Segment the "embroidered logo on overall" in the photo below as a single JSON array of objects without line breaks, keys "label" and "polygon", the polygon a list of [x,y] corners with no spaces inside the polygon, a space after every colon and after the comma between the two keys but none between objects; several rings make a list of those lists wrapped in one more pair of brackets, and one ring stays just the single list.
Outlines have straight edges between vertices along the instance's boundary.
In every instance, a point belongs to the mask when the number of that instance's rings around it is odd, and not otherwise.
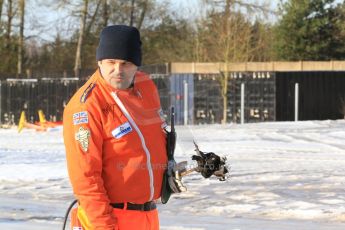
[{"label": "embroidered logo on overall", "polygon": [[127,122],[123,124],[115,129],[111,132],[113,136],[117,139],[118,139],[132,131],[132,127],[130,126],[129,122]]},{"label": "embroidered logo on overall", "polygon": [[82,124],[84,123],[88,123],[88,115],[86,111],[81,111],[83,112],[74,113],[73,116],[73,124],[76,125]]},{"label": "embroidered logo on overall", "polygon": [[80,143],[81,147],[84,152],[87,152],[89,145],[90,132],[88,129],[84,129],[83,127],[80,127],[77,133],[75,133],[75,140],[76,140]]}]

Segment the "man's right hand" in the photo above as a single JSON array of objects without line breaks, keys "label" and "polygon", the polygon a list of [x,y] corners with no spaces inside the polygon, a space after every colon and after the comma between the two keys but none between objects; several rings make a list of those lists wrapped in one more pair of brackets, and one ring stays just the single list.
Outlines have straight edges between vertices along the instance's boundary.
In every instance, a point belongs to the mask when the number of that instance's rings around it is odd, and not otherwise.
[{"label": "man's right hand", "polygon": [[168,175],[168,179],[169,185],[171,189],[174,193],[179,193],[187,191],[187,188],[183,185],[179,172],[176,162],[174,160],[170,160],[168,163],[168,169],[167,173]]}]

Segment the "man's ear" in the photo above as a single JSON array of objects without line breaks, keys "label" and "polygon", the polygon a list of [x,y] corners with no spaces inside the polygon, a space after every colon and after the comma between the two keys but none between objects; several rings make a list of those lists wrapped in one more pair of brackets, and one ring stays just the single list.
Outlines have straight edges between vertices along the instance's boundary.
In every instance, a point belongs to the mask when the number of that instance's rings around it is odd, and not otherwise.
[{"label": "man's ear", "polygon": [[97,63],[99,68],[100,66],[101,68],[101,62],[103,61],[98,61]]}]

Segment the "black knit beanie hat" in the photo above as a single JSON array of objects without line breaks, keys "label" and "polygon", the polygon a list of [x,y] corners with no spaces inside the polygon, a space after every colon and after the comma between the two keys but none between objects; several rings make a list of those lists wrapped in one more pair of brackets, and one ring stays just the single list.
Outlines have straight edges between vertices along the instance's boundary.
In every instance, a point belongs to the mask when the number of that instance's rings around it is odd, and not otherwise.
[{"label": "black knit beanie hat", "polygon": [[120,59],[132,62],[134,64],[137,66],[141,66],[141,45],[140,34],[137,28],[129,26],[123,25],[115,25],[111,26],[108,26],[103,29],[100,35],[100,39],[98,47],[96,53],[96,57],[97,61],[105,59]]}]

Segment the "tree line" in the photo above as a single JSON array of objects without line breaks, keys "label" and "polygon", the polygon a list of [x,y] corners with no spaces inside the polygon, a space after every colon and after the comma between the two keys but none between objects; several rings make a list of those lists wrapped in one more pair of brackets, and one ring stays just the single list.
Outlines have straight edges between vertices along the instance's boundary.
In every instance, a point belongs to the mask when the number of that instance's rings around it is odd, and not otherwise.
[{"label": "tree line", "polygon": [[[64,32],[58,30],[51,41],[43,41],[38,37],[25,37],[28,11],[27,7],[29,0],[0,0],[0,76],[33,77],[55,74],[60,77],[64,72],[67,77],[79,76],[83,70],[96,68],[95,53],[101,29],[106,25],[123,24],[136,26],[142,34],[143,46],[143,65],[149,65],[167,62],[218,62],[281,61],[318,60],[343,60],[345,56],[345,3],[334,0],[287,0],[280,3],[278,9],[271,10],[268,4],[257,4],[252,1],[240,0],[198,0],[201,7],[188,15],[182,15],[173,11],[170,5],[172,1],[144,0],[61,0],[57,1],[49,0],[43,1],[51,11],[63,10],[74,20],[74,25],[67,25]],[[228,72],[224,70],[222,74],[223,82],[222,89],[227,93]],[[40,4],[40,0],[35,0],[36,4]],[[274,18],[273,22],[267,18]],[[41,27],[38,22],[37,28]]]}]

